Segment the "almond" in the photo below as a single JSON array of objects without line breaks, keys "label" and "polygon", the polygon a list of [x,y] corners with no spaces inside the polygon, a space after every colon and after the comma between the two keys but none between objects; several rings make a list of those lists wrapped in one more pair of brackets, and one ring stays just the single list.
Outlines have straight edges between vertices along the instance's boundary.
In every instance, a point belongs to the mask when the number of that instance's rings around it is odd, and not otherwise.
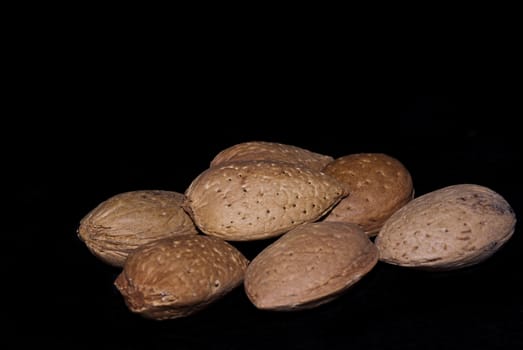
[{"label": "almond", "polygon": [[191,215],[195,223],[204,233],[228,240],[243,241],[267,238],[279,235],[305,222],[316,221],[337,203],[346,193],[344,186],[332,177],[319,171],[282,162],[256,161],[245,161],[229,163],[209,168],[193,180],[186,192],[186,202],[184,206]]},{"label": "almond", "polygon": [[122,267],[129,253],[138,247],[151,241],[171,236],[191,234],[196,234],[197,230],[189,215],[185,212],[181,206],[184,200],[184,195],[178,192],[153,190],[141,190],[117,194],[98,205],[81,220],[78,232],[79,237],[93,254],[106,263]]},{"label": "almond", "polygon": [[273,142],[257,141],[251,141],[237,144],[223,150],[215,156],[210,165],[211,167],[216,166],[233,161],[258,160],[279,161],[291,163],[301,166],[305,166],[317,170],[323,169],[333,158],[329,156],[310,151],[306,149],[296,146]]},{"label": "almond", "polygon": [[380,252],[380,260],[387,263],[410,267],[439,270],[451,270],[476,264],[488,258],[504,245],[514,232],[516,221],[516,216],[510,205],[501,195],[486,187],[472,184],[460,184],[443,188],[423,195],[411,201],[392,215],[381,229],[376,239],[376,244]]},{"label": "almond", "polygon": [[350,195],[346,197],[326,216],[325,221],[338,221],[358,224],[370,237],[376,235],[386,220],[396,211],[412,199],[414,194],[413,182],[410,173],[400,161],[388,155],[380,153],[360,153],[348,155],[338,158],[326,166],[323,171],[328,174],[345,183],[349,189]]},{"label": "almond", "polygon": [[178,318],[190,315],[204,308],[219,299],[242,283],[248,261],[238,250],[228,243],[218,238],[200,235],[189,235],[167,238],[144,245],[131,254],[126,262],[123,270],[116,280],[115,285],[123,296],[126,304],[130,310],[147,318],[159,320]]},{"label": "almond", "polygon": [[259,255],[255,257],[247,269],[244,282],[245,291],[251,302],[259,309],[278,310],[295,310],[315,307],[332,300],[357,282],[375,266],[378,260],[378,252],[375,246],[360,228],[353,224],[334,222],[319,222],[315,223],[304,224],[288,232],[262,251]]}]

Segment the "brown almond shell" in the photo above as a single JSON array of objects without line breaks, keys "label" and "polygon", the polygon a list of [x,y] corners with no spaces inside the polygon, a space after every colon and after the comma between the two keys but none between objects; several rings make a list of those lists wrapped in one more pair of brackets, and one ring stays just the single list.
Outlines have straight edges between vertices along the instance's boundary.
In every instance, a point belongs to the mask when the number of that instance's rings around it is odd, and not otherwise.
[{"label": "brown almond shell", "polygon": [[378,260],[378,252],[375,246],[360,228],[353,224],[334,222],[319,222],[304,224],[288,232],[262,251],[259,255],[255,257],[247,269],[244,282],[245,291],[251,302],[259,309],[289,311],[316,307],[332,300],[340,295],[357,282],[375,266]]},{"label": "brown almond shell", "polygon": [[172,191],[150,190],[137,190],[118,194],[101,203],[84,217],[80,222],[78,230],[78,235],[92,253],[106,263],[119,267],[123,266],[129,253],[140,246],[149,242],[167,237],[197,233],[196,228],[190,217],[182,207],[185,196],[180,193]]},{"label": "brown almond shell", "polygon": [[256,161],[244,161],[230,163],[209,168],[198,176],[190,185],[186,192],[186,202],[184,206],[202,232],[228,240],[239,241],[255,240],[277,236],[303,223],[316,221],[336,204],[347,193],[345,187],[334,178],[319,171],[282,162]]},{"label": "brown almond shell", "polygon": [[388,218],[396,211],[411,200],[414,195],[414,188],[410,173],[404,165],[394,157],[381,153],[358,153],[344,156],[336,159],[325,167],[323,171],[346,184],[351,194],[346,197],[325,217],[325,221],[338,221],[358,224],[369,236],[375,236]]},{"label": "brown almond shell", "polygon": [[242,283],[248,260],[233,246],[219,238],[201,235],[190,235],[168,238],[153,242],[141,247],[130,255],[121,273],[115,281],[115,285],[124,298],[126,304],[130,310],[141,315],[146,318],[161,320],[178,318],[190,315],[204,308],[219,299]]},{"label": "brown almond shell", "polygon": [[333,157],[314,152],[297,146],[273,142],[259,141],[252,141],[236,144],[221,151],[214,157],[210,164],[211,167],[231,162],[251,160],[250,161],[256,160],[277,161],[290,163],[311,168],[311,169],[320,170],[333,160]]},{"label": "brown almond shell", "polygon": [[380,253],[380,260],[387,263],[408,267],[432,270],[452,270],[477,264],[488,258],[502,247],[514,233],[516,221],[515,213],[507,201],[498,193],[486,187],[473,184],[458,184],[439,189],[416,198],[394,213],[387,221],[380,231],[375,241]]}]

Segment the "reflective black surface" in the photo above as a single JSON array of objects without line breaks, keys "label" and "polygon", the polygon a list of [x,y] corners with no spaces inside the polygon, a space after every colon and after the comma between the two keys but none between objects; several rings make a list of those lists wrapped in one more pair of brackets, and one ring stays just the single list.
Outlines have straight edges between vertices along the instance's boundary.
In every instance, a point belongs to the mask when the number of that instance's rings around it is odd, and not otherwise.
[{"label": "reflective black surface", "polygon": [[[514,97],[507,95],[486,93],[440,96],[365,93],[316,97],[312,94],[286,95],[283,87],[277,91],[255,96],[236,90],[215,96],[211,93],[196,95],[186,92],[177,96],[130,90],[111,95],[111,88],[80,97],[71,94],[60,110],[60,114],[69,113],[70,120],[60,121],[48,117],[25,127],[7,160],[12,164],[4,169],[12,179],[13,199],[4,236],[5,276],[3,287],[8,294],[4,302],[13,335],[21,342],[33,339],[80,349],[97,348],[101,344],[123,349],[262,349],[275,348],[298,349],[410,349],[499,348],[514,349],[523,346],[523,284],[520,272],[522,241],[519,222],[512,239],[490,259],[476,266],[451,272],[424,272],[379,263],[370,274],[337,300],[312,310],[289,313],[265,312],[255,309],[240,288],[201,312],[190,317],[162,322],[146,320],[130,312],[112,283],[120,270],[104,264],[91,255],[75,233],[81,218],[102,201],[120,192],[141,189],[162,189],[182,192],[220,150],[238,142],[260,140],[288,143],[336,157],[359,152],[382,152],[398,158],[411,171],[417,196],[451,184],[476,183],[489,187],[503,195],[520,217],[522,203],[520,135],[513,117]],[[268,242],[233,243],[251,260]]]}]

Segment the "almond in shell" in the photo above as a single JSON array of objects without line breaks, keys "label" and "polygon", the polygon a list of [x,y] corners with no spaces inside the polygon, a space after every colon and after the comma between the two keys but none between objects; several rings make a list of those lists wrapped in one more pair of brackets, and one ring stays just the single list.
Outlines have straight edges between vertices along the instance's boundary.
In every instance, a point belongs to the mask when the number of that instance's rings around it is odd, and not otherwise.
[{"label": "almond in shell", "polygon": [[360,153],[348,155],[338,158],[326,166],[323,171],[349,186],[350,195],[344,198],[326,217],[325,221],[338,221],[358,224],[369,236],[375,236],[384,223],[393,213],[411,200],[414,194],[413,182],[410,173],[400,161],[388,155],[380,153]]},{"label": "almond in shell", "polygon": [[451,270],[480,263],[500,249],[513,235],[517,217],[508,202],[498,193],[486,187],[473,184],[460,184],[446,187],[423,195],[411,201],[392,215],[379,232],[375,242],[380,252],[380,260],[387,263],[403,266],[435,270]]},{"label": "almond in shell", "polygon": [[234,161],[257,160],[277,161],[286,162],[311,168],[317,170],[321,170],[334,159],[330,156],[321,154],[296,146],[274,142],[258,141],[252,141],[237,144],[223,150],[217,154],[211,162],[210,167],[215,166]]},{"label": "almond in shell", "polygon": [[114,196],[101,203],[83,218],[78,229],[78,235],[92,253],[107,264],[122,267],[129,253],[143,244],[166,237],[190,234],[196,234],[197,230],[189,215],[183,210],[182,205],[185,196],[179,192],[154,190],[140,190],[121,193]]},{"label": "almond in shell", "polygon": [[375,266],[378,260],[378,252],[375,246],[360,228],[353,224],[334,222],[318,222],[304,224],[290,231],[281,237],[255,257],[247,269],[244,282],[245,291],[251,302],[259,309],[288,311],[315,307],[332,300],[337,297],[357,282]]},{"label": "almond in shell", "polygon": [[229,163],[209,168],[193,180],[186,192],[186,202],[184,206],[202,232],[228,240],[243,241],[262,239],[277,236],[303,223],[316,221],[337,203],[347,193],[345,187],[334,178],[319,171],[304,167],[300,167],[290,163],[263,161],[245,161]]},{"label": "almond in shell", "polygon": [[144,245],[131,254],[126,262],[123,270],[116,280],[115,285],[123,296],[126,304],[130,310],[141,315],[146,318],[161,320],[178,318],[190,315],[206,307],[220,298],[242,283],[248,262],[246,258],[233,246],[219,238],[201,235],[189,235],[167,238]]}]

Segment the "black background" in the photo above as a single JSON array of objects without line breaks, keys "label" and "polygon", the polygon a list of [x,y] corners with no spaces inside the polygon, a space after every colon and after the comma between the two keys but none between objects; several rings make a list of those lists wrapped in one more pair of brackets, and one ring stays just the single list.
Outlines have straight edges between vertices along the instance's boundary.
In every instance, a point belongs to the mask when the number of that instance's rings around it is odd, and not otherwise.
[{"label": "black background", "polygon": [[[227,81],[226,71],[219,77],[201,74],[180,84],[172,79],[153,86],[147,78],[121,72],[102,78],[87,65],[81,75],[63,76],[53,85],[48,74],[35,89],[47,92],[25,102],[19,108],[39,114],[35,121],[21,118],[13,128],[3,130],[7,136],[12,129],[16,139],[6,145],[9,198],[13,200],[6,224],[3,267],[10,282],[4,285],[5,308],[12,331],[6,332],[20,342],[32,340],[74,348],[173,349],[352,349],[521,348],[523,344],[523,310],[520,253],[523,247],[519,223],[512,239],[495,255],[477,266],[451,272],[424,272],[379,263],[365,278],[337,300],[312,310],[287,313],[266,312],[255,309],[240,287],[202,312],[188,317],[162,322],[146,320],[128,310],[113,283],[120,270],[98,261],[75,235],[80,219],[100,202],[120,192],[141,189],[162,189],[183,192],[195,176],[205,169],[218,151],[241,141],[260,140],[288,143],[336,157],[359,152],[384,152],[399,159],[411,171],[417,196],[451,184],[474,183],[489,187],[504,196],[520,217],[521,209],[520,138],[514,117],[521,114],[514,95],[494,89],[468,89],[458,92],[445,90],[443,96],[425,96],[389,89],[361,89],[329,88],[304,78],[280,79],[272,83],[260,75]],[[268,242],[234,243],[251,260]],[[153,69],[140,75],[159,75]],[[80,89],[78,81],[86,82]]]}]

